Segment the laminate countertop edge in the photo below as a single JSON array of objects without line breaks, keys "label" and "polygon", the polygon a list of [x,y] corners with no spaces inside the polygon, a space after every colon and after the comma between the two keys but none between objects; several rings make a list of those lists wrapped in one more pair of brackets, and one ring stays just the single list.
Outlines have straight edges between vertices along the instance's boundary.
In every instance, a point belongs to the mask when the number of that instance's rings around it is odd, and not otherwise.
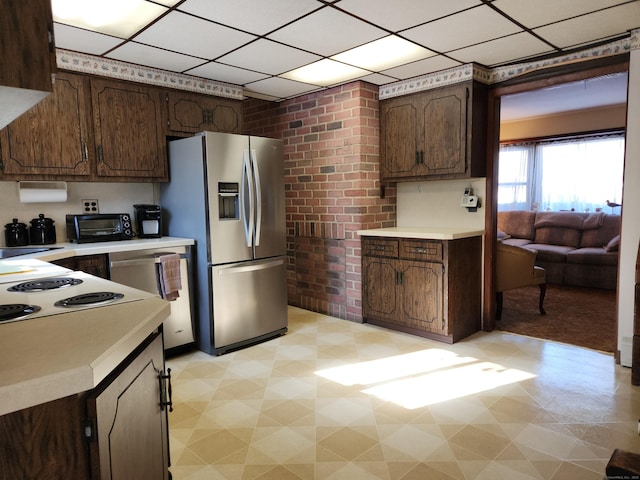
[{"label": "laminate countertop edge", "polygon": [[480,236],[484,235],[484,229],[475,229],[452,227],[389,227],[387,228],[359,230],[356,233],[362,237],[370,236],[371,237],[389,237],[417,239],[436,240],[452,240]]},{"label": "laminate countertop edge", "polygon": [[6,414],[93,389],[150,335],[155,331],[170,314],[170,303],[157,297],[97,308],[11,323],[3,325],[0,340],[0,415]]}]

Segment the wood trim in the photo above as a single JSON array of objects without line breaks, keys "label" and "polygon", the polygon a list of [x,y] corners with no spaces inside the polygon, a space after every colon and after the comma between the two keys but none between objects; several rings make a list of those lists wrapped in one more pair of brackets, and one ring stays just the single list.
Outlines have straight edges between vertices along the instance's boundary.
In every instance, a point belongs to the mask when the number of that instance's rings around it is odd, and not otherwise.
[{"label": "wood trim", "polygon": [[489,90],[487,114],[487,156],[486,199],[484,265],[483,314],[483,331],[494,331],[496,324],[495,270],[497,218],[498,162],[500,124],[500,100],[502,96],[545,88],[550,86],[573,82],[595,77],[628,71],[629,67],[629,53],[620,55],[567,65],[530,74],[501,84],[496,84]]}]

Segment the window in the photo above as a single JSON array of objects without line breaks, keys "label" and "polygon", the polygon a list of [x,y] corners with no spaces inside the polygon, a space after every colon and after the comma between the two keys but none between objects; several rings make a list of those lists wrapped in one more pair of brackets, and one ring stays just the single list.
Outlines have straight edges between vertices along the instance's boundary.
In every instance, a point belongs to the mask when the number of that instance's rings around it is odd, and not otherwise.
[{"label": "window", "polygon": [[606,201],[621,203],[624,161],[624,134],[619,134],[606,135],[513,144],[504,144],[500,146],[498,189],[498,211],[535,209],[556,211],[563,210],[572,210],[586,212],[603,210],[608,213],[620,213],[606,206]]}]

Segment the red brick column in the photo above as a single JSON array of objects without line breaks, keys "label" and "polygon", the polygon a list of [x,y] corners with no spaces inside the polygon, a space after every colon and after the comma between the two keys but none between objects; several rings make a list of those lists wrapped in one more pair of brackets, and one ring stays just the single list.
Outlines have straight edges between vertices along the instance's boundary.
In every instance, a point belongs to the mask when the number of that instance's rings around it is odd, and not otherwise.
[{"label": "red brick column", "polygon": [[379,120],[378,87],[362,82],[353,83],[277,103],[253,99],[244,101],[243,116],[245,134],[284,139],[289,304],[355,321],[362,321],[360,240],[356,230],[394,226],[396,218],[396,188],[387,187],[382,198],[379,176]]}]

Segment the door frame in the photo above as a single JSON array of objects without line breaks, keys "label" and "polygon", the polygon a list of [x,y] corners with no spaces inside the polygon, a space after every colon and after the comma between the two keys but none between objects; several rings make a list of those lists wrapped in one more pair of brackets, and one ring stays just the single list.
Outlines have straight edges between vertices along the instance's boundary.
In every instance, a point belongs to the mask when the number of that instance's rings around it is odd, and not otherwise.
[{"label": "door frame", "polygon": [[500,127],[500,101],[502,96],[530,91],[616,73],[629,72],[629,53],[599,59],[575,63],[528,74],[510,81],[494,84],[488,93],[487,124],[486,191],[484,263],[483,318],[482,325],[484,331],[493,331],[496,327],[496,292],[495,287],[496,283],[495,272],[497,233],[497,212],[498,166]]}]

